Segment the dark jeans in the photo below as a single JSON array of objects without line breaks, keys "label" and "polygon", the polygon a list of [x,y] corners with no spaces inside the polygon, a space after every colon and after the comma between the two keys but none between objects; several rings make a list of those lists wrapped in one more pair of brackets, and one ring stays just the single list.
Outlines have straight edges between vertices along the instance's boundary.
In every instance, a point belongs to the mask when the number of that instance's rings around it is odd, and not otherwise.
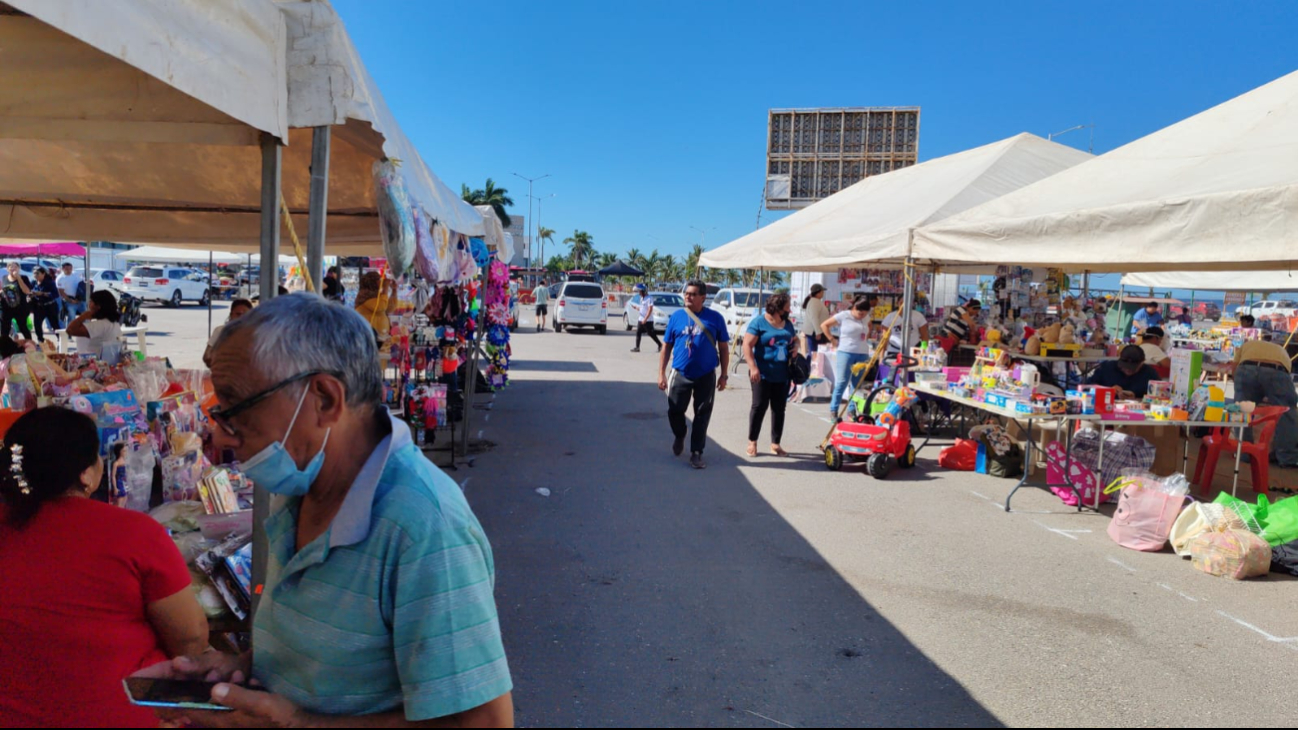
[{"label": "dark jeans", "polygon": [[717,380],[716,372],[712,371],[696,379],[690,380],[679,372],[672,373],[668,390],[668,417],[674,436],[682,440],[687,434],[686,410],[693,398],[693,427],[690,447],[691,453],[702,453],[706,444],[708,428],[714,405]]},{"label": "dark jeans", "polygon": [[36,335],[39,342],[44,342],[44,325],[47,320],[50,325],[50,336],[57,337],[57,331],[60,327],[59,318],[59,304],[53,303],[36,305],[32,307],[32,313]]},{"label": "dark jeans", "polygon": [[641,322],[637,325],[635,349],[640,349],[642,335],[647,334],[654,343],[661,349],[662,345],[654,330],[652,322]]},{"label": "dark jeans", "polygon": [[31,333],[27,323],[29,312],[28,307],[24,306],[16,308],[11,308],[0,305],[0,336],[7,338],[11,337],[13,321],[17,321],[18,330],[24,339],[31,340]]},{"label": "dark jeans", "polygon": [[775,382],[762,378],[758,382],[752,384],[752,404],[750,412],[749,441],[756,442],[759,438],[763,422],[768,406],[772,414],[771,435],[771,445],[779,445],[781,441],[789,392],[789,382]]},{"label": "dark jeans", "polygon": [[1298,465],[1298,414],[1294,413],[1298,398],[1290,372],[1245,362],[1239,365],[1234,376],[1234,396],[1236,401],[1251,401],[1260,404],[1288,406],[1288,410],[1279,420],[1273,437],[1271,453],[1279,464],[1286,466]]}]

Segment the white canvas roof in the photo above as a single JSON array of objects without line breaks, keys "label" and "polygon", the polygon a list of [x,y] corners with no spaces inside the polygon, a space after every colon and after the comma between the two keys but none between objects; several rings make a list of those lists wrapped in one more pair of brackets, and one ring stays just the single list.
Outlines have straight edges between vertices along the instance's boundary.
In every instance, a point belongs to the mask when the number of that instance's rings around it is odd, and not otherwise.
[{"label": "white canvas roof", "polygon": [[205,251],[193,249],[171,248],[144,246],[132,250],[116,254],[115,258],[132,262],[205,264],[209,262],[209,253],[213,263],[224,264],[244,263],[248,257],[228,252]]},{"label": "white canvas roof", "polygon": [[699,263],[706,267],[818,271],[904,261],[909,251],[910,229],[945,218],[1076,165],[1091,156],[1086,153],[1024,133],[1005,140],[868,178],[777,222],[704,254]]},{"label": "white canvas roof", "polygon": [[913,253],[919,260],[1024,264],[1112,272],[1290,268],[1298,261],[1298,73],[1291,74],[1052,177],[951,218],[917,229]]},{"label": "white canvas roof", "polygon": [[[20,13],[5,12],[0,2],[0,63],[11,82],[0,87],[0,220],[5,220],[3,239],[111,240],[240,251],[258,249],[261,175],[260,132],[283,138],[283,193],[300,237],[306,239],[312,126],[333,125],[326,252],[330,255],[382,255],[371,165],[376,158],[399,158],[412,202],[454,230],[481,236],[481,216],[435,177],[392,116],[329,2],[320,0],[4,0]],[[291,251],[291,240],[283,235],[283,251]]]},{"label": "white canvas roof", "polygon": [[1291,270],[1269,270],[1265,271],[1184,272],[1150,272],[1127,274],[1121,278],[1122,285],[1129,288],[1181,289],[1206,291],[1255,292],[1298,292],[1298,272]]}]

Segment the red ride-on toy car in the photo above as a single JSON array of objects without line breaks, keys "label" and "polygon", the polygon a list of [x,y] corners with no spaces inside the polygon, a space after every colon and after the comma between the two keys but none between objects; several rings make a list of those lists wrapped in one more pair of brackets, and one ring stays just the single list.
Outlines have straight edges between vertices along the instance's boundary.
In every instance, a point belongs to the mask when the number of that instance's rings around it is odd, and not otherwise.
[{"label": "red ride-on toy car", "polygon": [[[832,470],[840,470],[845,461],[865,461],[867,472],[877,479],[886,478],[896,466],[911,468],[916,464],[916,450],[911,440],[911,427],[905,411],[917,399],[913,390],[903,387],[892,392],[892,398],[886,409],[873,419],[869,415],[869,407],[853,422],[845,421],[837,424],[824,451],[826,466]],[[891,389],[886,386],[871,393],[868,404]]]}]

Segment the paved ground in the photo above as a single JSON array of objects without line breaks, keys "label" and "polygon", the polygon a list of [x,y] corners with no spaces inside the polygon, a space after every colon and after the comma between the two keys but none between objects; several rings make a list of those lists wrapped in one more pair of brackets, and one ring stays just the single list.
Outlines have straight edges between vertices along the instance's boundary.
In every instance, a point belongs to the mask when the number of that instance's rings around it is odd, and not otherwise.
[{"label": "paved ground", "polygon": [[670,455],[664,398],[654,386],[654,354],[631,354],[628,334],[521,333],[516,337],[514,383],[476,425],[499,447],[453,475],[462,481],[496,548],[498,597],[515,680],[519,723],[534,726],[657,725],[783,726],[904,725],[1283,725],[1294,719],[1289,678],[1298,655],[1297,583],[1278,578],[1239,584],[1201,574],[1171,554],[1141,554],[1118,547],[1106,536],[1107,517],[1072,512],[1043,491],[1020,492],[1011,515],[998,508],[1009,482],[936,469],[932,453],[921,454],[921,468],[900,478],[877,482],[855,470],[829,474],[812,452],[826,430],[820,404],[791,409],[784,445],[800,458],[744,457],[748,389],[720,394],[708,453],[712,468],[698,473]]},{"label": "paved ground", "polygon": [[[149,320],[140,324],[149,328],[146,336],[150,355],[170,357],[174,368],[203,368],[202,357],[209,336],[207,307],[201,307],[193,303],[185,303],[180,309],[173,309],[151,304],[144,305],[141,311]],[[229,304],[225,301],[213,302],[211,318],[212,327],[219,326],[227,321]],[[133,349],[135,344],[133,337],[130,344]]]},{"label": "paved ground", "polygon": [[[1293,722],[1292,669],[1298,659],[1298,583],[1278,578],[1240,584],[1203,575],[1172,555],[1126,551],[1107,539],[1107,517],[1070,512],[1048,493],[1021,491],[1011,515],[997,507],[1011,485],[1006,481],[936,469],[934,451],[921,454],[919,470],[879,482],[854,469],[829,474],[812,451],[825,433],[822,403],[791,408],[784,444],[797,458],[744,458],[748,389],[719,394],[706,471],[696,472],[671,455],[664,396],[656,389],[652,348],[633,356],[629,334],[536,334],[523,329],[515,338],[514,384],[487,411],[474,410],[473,433],[499,445],[451,475],[463,484],[495,547],[500,612],[515,681],[518,722],[525,726],[588,726],[1111,725],[1280,726]],[[206,331],[206,310],[150,308],[150,349],[182,366],[198,364]]]}]

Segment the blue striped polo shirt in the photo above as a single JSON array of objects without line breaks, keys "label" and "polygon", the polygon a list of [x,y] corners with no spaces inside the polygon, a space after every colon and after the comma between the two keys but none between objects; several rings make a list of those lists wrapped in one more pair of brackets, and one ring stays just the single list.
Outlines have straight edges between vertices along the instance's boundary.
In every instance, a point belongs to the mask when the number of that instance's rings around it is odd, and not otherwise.
[{"label": "blue striped polo shirt", "polygon": [[494,565],[490,545],[457,484],[427,460],[411,440],[408,426],[393,418],[392,432],[369,457],[328,531],[299,551],[295,550],[299,498],[274,498],[266,525],[269,553],[266,587],[254,623],[254,676],[267,688],[311,712],[348,716],[403,710],[407,720],[418,721],[450,715],[480,706],[512,690],[494,599]]}]

